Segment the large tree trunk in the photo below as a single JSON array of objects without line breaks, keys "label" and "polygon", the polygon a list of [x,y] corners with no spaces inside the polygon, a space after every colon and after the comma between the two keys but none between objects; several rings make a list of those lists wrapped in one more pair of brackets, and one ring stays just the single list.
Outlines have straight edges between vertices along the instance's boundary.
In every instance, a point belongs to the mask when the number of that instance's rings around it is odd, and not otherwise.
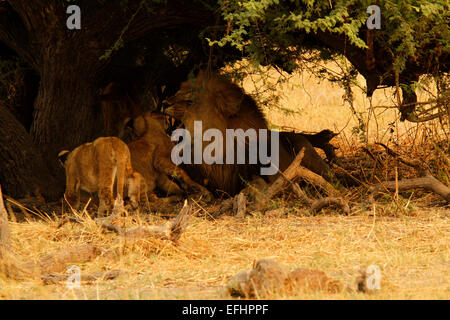
[{"label": "large tree trunk", "polygon": [[49,199],[56,199],[62,192],[61,186],[49,171],[41,156],[40,152],[35,148],[31,138],[19,121],[14,117],[6,107],[0,104],[0,183],[2,186],[5,194],[14,197],[23,197],[29,195],[43,196]]},{"label": "large tree trunk", "polygon": [[[45,160],[50,168],[57,168],[57,154],[63,150],[70,150],[92,139],[100,134],[103,129],[99,110],[94,107],[97,94],[97,87],[94,79],[87,76],[96,72],[87,70],[89,66],[87,61],[85,67],[70,60],[70,55],[63,55],[45,58],[45,64],[41,70],[41,82],[37,98],[35,102],[34,119],[30,132],[35,144],[42,153]],[[61,177],[62,170],[58,170],[57,175]]]}]

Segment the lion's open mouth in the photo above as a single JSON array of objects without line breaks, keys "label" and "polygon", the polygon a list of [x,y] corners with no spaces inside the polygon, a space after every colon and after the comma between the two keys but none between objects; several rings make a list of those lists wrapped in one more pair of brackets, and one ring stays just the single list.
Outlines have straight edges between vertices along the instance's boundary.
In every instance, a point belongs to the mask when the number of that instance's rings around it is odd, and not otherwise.
[{"label": "lion's open mouth", "polygon": [[183,117],[186,111],[186,109],[183,105],[179,104],[173,104],[167,108],[165,108],[163,112],[164,114],[172,117],[178,120],[181,120]]}]

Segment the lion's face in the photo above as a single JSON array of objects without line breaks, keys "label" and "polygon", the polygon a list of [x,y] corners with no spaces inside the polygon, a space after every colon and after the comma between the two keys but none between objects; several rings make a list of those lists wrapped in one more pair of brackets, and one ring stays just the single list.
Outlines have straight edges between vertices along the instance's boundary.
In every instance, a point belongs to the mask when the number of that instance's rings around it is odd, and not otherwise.
[{"label": "lion's face", "polygon": [[165,105],[169,107],[164,110],[164,113],[178,120],[182,120],[184,116],[186,111],[192,106],[194,101],[193,90],[190,81],[185,81],[182,85],[179,91],[173,96],[163,101],[164,106]]}]

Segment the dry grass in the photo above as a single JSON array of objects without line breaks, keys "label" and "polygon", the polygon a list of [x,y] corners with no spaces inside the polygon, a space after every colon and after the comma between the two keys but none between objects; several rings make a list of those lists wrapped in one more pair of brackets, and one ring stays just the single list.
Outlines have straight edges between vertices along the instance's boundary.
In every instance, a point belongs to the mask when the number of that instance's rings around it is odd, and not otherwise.
[{"label": "dry grass", "polygon": [[[330,209],[317,216],[311,216],[296,204],[277,204],[281,209],[266,216],[256,215],[240,220],[228,216],[213,221],[196,216],[176,247],[169,242],[152,238],[125,242],[112,233],[104,232],[89,219],[83,224],[66,224],[61,229],[56,228],[58,217],[47,221],[31,221],[27,223],[11,223],[13,245],[17,254],[23,260],[37,259],[41,255],[69,246],[88,243],[119,249],[121,253],[118,257],[101,256],[80,266],[83,273],[113,270],[126,270],[130,272],[114,280],[82,285],[81,289],[72,291],[63,284],[44,286],[39,280],[13,281],[0,277],[0,299],[218,299],[229,298],[222,288],[230,277],[242,270],[250,268],[254,260],[271,257],[291,268],[305,267],[323,270],[328,275],[341,280],[351,288],[355,288],[355,280],[361,267],[378,264],[382,273],[381,291],[371,295],[348,292],[333,294],[317,292],[300,292],[295,297],[277,296],[271,298],[306,299],[450,299],[449,207],[432,207],[428,204],[436,201],[436,196],[424,194],[419,201],[388,200],[371,207],[361,206],[349,216],[342,216]],[[274,125],[293,127],[303,131],[317,131],[328,128],[342,133],[332,142],[340,147],[343,154],[353,154],[361,144],[351,129],[359,123],[348,107],[342,104],[343,90],[328,83],[320,83],[306,74],[294,77],[291,82],[301,86],[278,88],[283,92],[282,107],[296,110],[301,113],[287,115],[279,110],[265,110]],[[371,114],[367,134],[369,140],[403,144],[403,151],[426,160],[430,157],[430,140],[436,141],[446,137],[441,132],[449,130],[437,122],[423,126],[400,123],[394,110],[376,110],[377,117]],[[122,218],[124,224],[162,223],[162,219],[155,216]],[[371,105],[392,105],[392,92],[377,91]],[[355,106],[367,119],[370,102],[359,92],[356,96]],[[247,77],[244,87],[251,92],[253,83]],[[389,123],[393,123],[394,132],[386,131]],[[448,168],[441,168],[447,178],[449,173]]]},{"label": "dry grass", "polygon": [[[100,256],[93,261],[80,266],[82,272],[89,273],[104,270],[128,270],[130,274],[122,275],[117,280],[82,285],[81,290],[70,291],[64,284],[44,286],[38,281],[17,282],[0,280],[0,298],[5,299],[66,299],[77,298],[104,299],[227,298],[218,286],[224,285],[228,279],[239,271],[250,268],[254,260],[269,256],[292,268],[301,266],[322,270],[353,288],[357,274],[362,266],[379,265],[382,272],[382,289],[374,295],[368,295],[344,292],[337,294],[306,292],[293,297],[278,296],[273,298],[326,299],[449,299],[450,293],[449,232],[450,228],[448,211],[438,210],[417,209],[409,215],[394,218],[386,214],[382,215],[376,209],[351,216],[341,216],[331,212],[326,215],[313,217],[297,214],[295,210],[282,217],[248,217],[244,221],[228,217],[213,221],[196,217],[176,248],[169,242],[153,239],[147,239],[126,243],[117,239],[115,235],[110,233],[103,234],[96,226],[89,223],[82,225],[68,224],[57,230],[54,223],[50,224],[42,221],[18,224],[12,224],[12,235],[17,253],[25,260],[32,259],[53,250],[87,242],[100,245],[120,248],[122,254],[116,258]],[[160,222],[155,217],[151,222]]]}]

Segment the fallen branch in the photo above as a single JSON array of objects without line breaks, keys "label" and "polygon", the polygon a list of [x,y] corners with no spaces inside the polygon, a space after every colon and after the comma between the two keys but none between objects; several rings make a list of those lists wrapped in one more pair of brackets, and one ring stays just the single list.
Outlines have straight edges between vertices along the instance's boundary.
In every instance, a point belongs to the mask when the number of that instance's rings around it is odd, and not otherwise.
[{"label": "fallen branch", "polygon": [[287,183],[292,183],[292,181],[297,175],[297,170],[300,166],[301,161],[303,160],[305,150],[303,147],[289,166],[284,172],[279,171],[280,175],[274,182],[270,184],[265,193],[265,197],[256,203],[256,207],[259,211],[266,206],[267,202],[271,200],[273,197],[284,189]]},{"label": "fallen branch", "polygon": [[329,197],[325,197],[318,200],[314,201],[310,208],[311,212],[315,213],[319,212],[322,208],[333,205],[339,207],[345,214],[349,214],[350,212],[350,208],[348,204],[344,199],[340,198]]},{"label": "fallen branch", "polygon": [[326,191],[328,195],[333,196],[337,196],[339,193],[334,187],[321,176],[302,166],[299,166],[297,169],[296,175],[307,181],[309,183]]},{"label": "fallen branch", "polygon": [[[316,212],[325,207],[331,205],[335,205],[339,207],[347,214],[351,211],[346,201],[337,197],[338,191],[321,176],[300,165],[301,162],[304,156],[304,148],[302,148],[292,163],[284,172],[280,172],[280,176],[269,186],[265,193],[265,197],[261,201],[256,203],[256,207],[260,210],[264,208],[269,200],[273,198],[277,194],[283,190],[286,186],[289,183],[297,197],[301,199],[311,206],[312,212]],[[309,198],[296,182],[291,181],[298,177],[300,177],[313,185],[322,189],[332,196],[320,199],[315,201]]]},{"label": "fallen branch", "polygon": [[166,240],[170,240],[176,243],[180,237],[182,233],[186,230],[190,216],[191,206],[186,199],[184,205],[179,214],[172,222],[168,222],[162,225],[158,226],[146,226],[126,228],[119,227],[108,223],[101,223],[101,226],[107,230],[115,232],[123,237],[132,238],[157,237]]},{"label": "fallen branch", "polygon": [[171,228],[171,236],[170,240],[171,240],[176,243],[179,239],[181,235],[186,229],[188,225],[191,215],[191,204],[187,204],[189,203],[186,199],[183,206],[179,214],[172,223]]},{"label": "fallen branch", "polygon": [[313,202],[300,187],[297,182],[293,182],[291,186],[293,191],[297,197],[298,198],[301,200],[305,201],[306,203],[310,204]]},{"label": "fallen branch", "polygon": [[285,266],[274,260],[268,259],[260,259],[254,263],[253,269],[241,271],[229,280],[226,286],[228,293],[232,296],[238,296],[248,298],[269,298],[274,296],[287,295],[294,295],[303,290],[335,293],[343,291],[344,286],[340,281],[328,277],[323,271],[310,269],[300,268],[295,269],[289,272]]},{"label": "fallen branch", "polygon": [[450,188],[445,185],[431,175],[428,174],[427,176],[419,178],[408,179],[404,179],[399,181],[386,181],[376,185],[370,187],[369,191],[373,194],[378,192],[382,192],[387,190],[392,191],[398,190],[399,192],[408,190],[416,188],[424,188],[428,190],[432,191],[439,195],[447,201],[450,201]]},{"label": "fallen branch", "polygon": [[390,156],[394,157],[398,159],[398,161],[419,171],[423,169],[423,166],[419,161],[415,160],[407,160],[402,157],[398,154],[389,148],[389,147],[382,143],[375,143],[378,145],[382,146]]}]

